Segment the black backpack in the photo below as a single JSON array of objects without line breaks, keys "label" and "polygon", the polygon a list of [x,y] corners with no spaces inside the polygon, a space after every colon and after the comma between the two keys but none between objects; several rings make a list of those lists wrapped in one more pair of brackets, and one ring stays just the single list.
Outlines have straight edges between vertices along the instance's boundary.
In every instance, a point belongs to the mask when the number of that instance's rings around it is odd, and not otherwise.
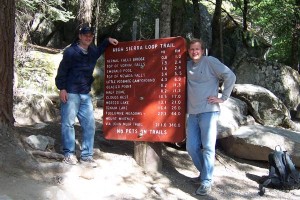
[{"label": "black backpack", "polygon": [[267,187],[284,190],[289,190],[296,189],[300,188],[300,177],[299,173],[296,169],[290,157],[287,153],[286,151],[282,151],[280,145],[276,146],[274,151],[270,153],[268,157],[269,163],[269,175],[262,180],[261,182],[262,182],[259,187],[260,191],[260,195],[263,195],[265,192],[265,187]]}]

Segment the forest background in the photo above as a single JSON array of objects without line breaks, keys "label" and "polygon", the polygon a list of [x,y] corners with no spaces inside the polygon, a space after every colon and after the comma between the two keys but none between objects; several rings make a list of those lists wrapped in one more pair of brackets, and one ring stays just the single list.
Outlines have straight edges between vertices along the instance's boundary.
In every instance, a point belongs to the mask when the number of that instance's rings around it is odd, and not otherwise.
[{"label": "forest background", "polygon": [[137,40],[154,39],[155,19],[161,19],[160,32],[168,32],[169,36],[182,36],[188,39],[192,37],[201,38],[207,43],[211,54],[222,60],[226,57],[226,50],[231,49],[228,37],[225,32],[233,26],[237,27],[230,37],[234,37],[243,46],[257,48],[264,43],[269,49],[264,56],[266,60],[276,61],[292,67],[297,70],[299,63],[299,0],[218,0],[214,1],[204,0],[166,0],[160,1],[154,0],[35,0],[18,0],[16,4],[16,41],[24,45],[30,43],[43,46],[47,46],[59,48],[64,47],[73,41],[79,26],[84,23],[91,23],[96,29],[96,44],[109,35],[123,41],[132,41],[132,25],[135,20],[138,24]]}]

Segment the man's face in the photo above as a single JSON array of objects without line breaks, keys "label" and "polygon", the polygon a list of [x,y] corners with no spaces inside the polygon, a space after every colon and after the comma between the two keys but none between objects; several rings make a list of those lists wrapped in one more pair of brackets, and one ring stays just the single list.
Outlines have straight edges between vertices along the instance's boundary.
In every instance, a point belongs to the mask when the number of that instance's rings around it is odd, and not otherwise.
[{"label": "man's face", "polygon": [[79,38],[82,45],[88,46],[92,43],[94,36],[95,35],[91,33],[87,33],[85,34],[79,34]]},{"label": "man's face", "polygon": [[204,52],[205,51],[201,48],[201,44],[198,42],[191,44],[188,50],[189,55],[192,60],[195,61],[199,61]]}]

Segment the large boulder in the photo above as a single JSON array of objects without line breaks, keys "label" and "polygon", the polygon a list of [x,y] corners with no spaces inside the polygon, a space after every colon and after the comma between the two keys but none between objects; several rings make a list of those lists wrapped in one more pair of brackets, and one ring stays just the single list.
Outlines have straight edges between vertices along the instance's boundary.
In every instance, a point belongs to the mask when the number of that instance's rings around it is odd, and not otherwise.
[{"label": "large boulder", "polygon": [[300,167],[300,133],[280,128],[271,127],[263,126],[257,124],[253,125],[243,126],[234,133],[235,134],[225,138],[219,139],[219,143],[226,152],[231,155],[240,158],[251,160],[268,161],[268,155],[278,144],[290,154],[293,161],[297,167]]},{"label": "large boulder", "polygon": [[289,110],[297,110],[297,108],[300,103],[300,87],[299,85],[300,81],[300,77],[297,71],[288,66],[283,65],[275,62],[269,62],[264,60],[251,57],[242,57],[244,58],[239,60],[234,64],[233,69],[237,77],[236,84],[249,84],[258,85],[263,87],[269,90],[277,96],[285,105]]},{"label": "large boulder", "polygon": [[[267,161],[268,159],[268,155],[278,144],[289,152],[296,165],[300,167],[300,132],[290,130],[279,127],[280,126],[286,127],[287,125],[294,130],[300,130],[299,125],[291,120],[287,109],[284,105],[273,93],[262,87],[249,84],[236,84],[231,97],[221,105],[221,113],[218,125],[218,140],[224,151],[231,155],[236,157],[250,160]],[[255,123],[257,122],[262,124]]]},{"label": "large boulder", "polygon": [[289,111],[280,99],[277,98],[273,93],[266,89],[260,86],[249,84],[236,84],[231,95],[247,103],[249,112],[250,112],[257,122],[263,125],[278,126],[287,126],[290,120],[290,115]]},{"label": "large boulder", "polygon": [[236,98],[232,97],[231,96],[228,100],[221,104],[220,105],[221,109],[220,116],[218,122],[218,138],[223,138],[232,135],[240,126],[245,125],[252,124],[254,123],[254,119],[246,113],[248,113],[248,108],[246,103]]}]

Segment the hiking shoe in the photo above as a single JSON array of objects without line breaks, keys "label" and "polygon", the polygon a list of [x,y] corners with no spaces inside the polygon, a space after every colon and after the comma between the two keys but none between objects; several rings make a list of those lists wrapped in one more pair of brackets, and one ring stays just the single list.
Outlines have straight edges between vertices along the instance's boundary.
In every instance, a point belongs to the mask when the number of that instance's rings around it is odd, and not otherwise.
[{"label": "hiking shoe", "polygon": [[211,190],[211,185],[209,184],[210,185],[205,185],[201,184],[199,188],[196,190],[195,194],[198,195],[204,196],[208,194]]},{"label": "hiking shoe", "polygon": [[71,165],[75,165],[79,162],[78,161],[75,155],[71,154],[66,156],[65,156],[63,160],[64,163]]},{"label": "hiking shoe", "polygon": [[81,158],[80,161],[81,164],[87,167],[96,168],[97,167],[97,163],[95,162],[93,158],[89,157],[85,158]]}]

